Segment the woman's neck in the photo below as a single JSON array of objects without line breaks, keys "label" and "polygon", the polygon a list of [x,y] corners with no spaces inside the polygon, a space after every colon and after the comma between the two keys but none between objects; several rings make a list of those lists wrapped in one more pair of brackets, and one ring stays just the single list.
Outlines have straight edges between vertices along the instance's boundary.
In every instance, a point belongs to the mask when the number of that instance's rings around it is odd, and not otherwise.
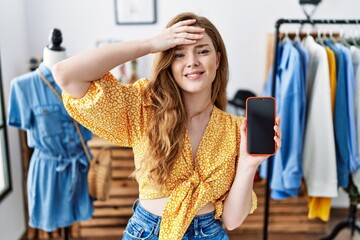
[{"label": "woman's neck", "polygon": [[50,48],[45,47],[43,53],[43,62],[51,71],[52,66],[61,61],[65,59],[66,59],[66,52],[64,51],[55,51],[48,49]]},{"label": "woman's neck", "polygon": [[183,93],[182,95],[185,107],[188,120],[196,116],[203,115],[201,114],[211,112],[213,105],[213,103],[211,97],[211,93],[210,91],[208,92],[203,92],[199,94],[189,94]]},{"label": "woman's neck", "polygon": [[211,113],[214,105],[213,104],[211,100],[210,98],[208,102],[204,102],[200,104],[194,104],[195,106],[187,108],[186,110],[187,112],[187,116],[188,122],[190,122],[195,118],[199,118],[210,116]]}]

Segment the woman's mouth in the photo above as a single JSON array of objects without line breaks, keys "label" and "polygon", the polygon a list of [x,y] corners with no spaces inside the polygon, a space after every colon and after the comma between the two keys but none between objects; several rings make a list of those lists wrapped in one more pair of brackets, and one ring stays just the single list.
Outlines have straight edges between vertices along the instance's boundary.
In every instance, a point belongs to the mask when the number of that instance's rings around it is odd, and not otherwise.
[{"label": "woman's mouth", "polygon": [[204,72],[202,71],[197,71],[193,72],[185,74],[185,78],[186,77],[190,79],[196,79],[200,77]]}]

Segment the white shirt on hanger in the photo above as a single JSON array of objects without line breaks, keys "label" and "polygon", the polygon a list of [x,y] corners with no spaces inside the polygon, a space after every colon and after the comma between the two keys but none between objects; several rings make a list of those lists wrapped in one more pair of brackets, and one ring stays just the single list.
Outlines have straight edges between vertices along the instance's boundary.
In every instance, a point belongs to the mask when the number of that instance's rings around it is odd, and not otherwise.
[{"label": "white shirt on hanger", "polygon": [[307,114],[304,143],[303,168],[305,181],[307,189],[308,195],[314,197],[337,197],[338,191],[335,144],[331,104],[330,82],[329,69],[326,51],[324,47],[316,43],[312,36],[309,36],[304,39],[304,46],[308,51],[310,57],[309,70],[307,81]]},{"label": "white shirt on hanger", "polygon": [[[355,115],[356,127],[357,135],[356,133],[357,139],[357,152],[360,156],[360,50],[358,47],[352,46],[351,45],[350,50],[353,64],[354,68],[355,80]],[[356,186],[360,189],[360,168],[354,172],[353,175],[353,179]]]}]

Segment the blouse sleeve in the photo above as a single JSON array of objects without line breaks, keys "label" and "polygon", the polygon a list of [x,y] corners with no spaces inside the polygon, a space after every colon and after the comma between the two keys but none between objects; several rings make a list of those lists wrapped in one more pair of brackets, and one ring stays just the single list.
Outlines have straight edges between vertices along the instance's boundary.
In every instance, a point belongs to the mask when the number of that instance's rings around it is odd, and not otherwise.
[{"label": "blouse sleeve", "polygon": [[62,94],[64,105],[70,116],[72,117],[95,134],[100,137],[119,146],[125,146],[132,147],[135,139],[144,133],[144,116],[145,108],[150,105],[145,93],[148,80],[142,79],[131,85],[119,83],[117,79],[109,72],[100,79],[92,83],[86,94],[83,98],[79,99],[74,98],[64,91]]}]

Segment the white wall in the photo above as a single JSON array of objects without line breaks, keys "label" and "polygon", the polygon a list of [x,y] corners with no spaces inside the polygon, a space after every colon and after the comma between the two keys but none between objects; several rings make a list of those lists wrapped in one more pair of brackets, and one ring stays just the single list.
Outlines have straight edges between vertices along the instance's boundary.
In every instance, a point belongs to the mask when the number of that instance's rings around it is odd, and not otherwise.
[{"label": "white wall", "polygon": [[[1,66],[3,81],[4,97],[7,107],[8,92],[9,94],[10,79],[25,72],[27,68],[28,55],[28,38],[25,23],[26,16],[24,3],[20,0],[14,0],[8,1],[4,0],[0,0],[0,40],[1,62]],[[0,239],[12,240],[19,239],[24,232],[26,225],[24,217],[24,212],[22,176],[22,164],[19,140],[19,131],[13,128],[8,128],[10,162],[13,190],[0,204]]]},{"label": "white wall", "polygon": [[[303,18],[304,14],[297,0],[276,0],[266,1],[262,0],[242,1],[232,1],[204,0],[158,0],[158,23],[153,25],[123,26],[115,25],[114,6],[114,0],[79,0],[75,1],[69,0],[55,1],[34,0],[26,1],[28,17],[29,50],[32,56],[41,56],[43,47],[48,43],[48,36],[51,28],[56,27],[62,31],[64,40],[63,44],[66,48],[69,56],[94,47],[97,40],[108,39],[127,40],[148,37],[161,31],[169,20],[179,12],[190,11],[201,14],[211,19],[221,32],[227,47],[230,65],[231,76],[227,95],[231,98],[238,88],[248,88],[257,93],[261,92],[265,76],[265,55],[266,37],[268,33],[274,32],[274,26],[277,18]],[[316,11],[315,17],[322,18],[359,18],[360,1],[355,0],[323,0]],[[140,72],[141,76],[149,74],[150,60],[145,58],[142,62]]]},{"label": "white wall", "polygon": [[[8,96],[9,85],[12,78],[26,72],[29,66],[29,58],[34,56],[41,58],[43,49],[49,42],[48,37],[51,29],[55,27],[61,29],[63,36],[63,45],[67,50],[68,56],[93,48],[97,41],[111,39],[123,41],[133,39],[149,37],[161,31],[165,25],[175,14],[185,11],[191,11],[205,16],[212,20],[222,34],[228,50],[231,77],[228,89],[228,95],[230,99],[238,88],[246,88],[260,94],[265,76],[265,47],[267,34],[274,31],[274,24],[278,18],[303,18],[304,14],[297,0],[273,0],[269,1],[261,0],[244,1],[194,0],[158,0],[158,23],[153,25],[121,26],[115,24],[114,5],[114,0],[52,0],[33,0],[29,1],[13,0],[9,1],[0,0],[0,36],[1,56],[6,105]],[[19,235],[24,229],[21,177],[20,149],[17,129],[9,128],[9,133],[12,175],[14,188],[13,192],[0,204],[0,235],[10,237],[6,239],[17,239]],[[360,0],[323,0],[315,14],[315,18],[360,18]],[[151,56],[141,59],[139,77],[146,76],[149,72]],[[341,200],[339,205],[347,206],[347,201]]]}]

